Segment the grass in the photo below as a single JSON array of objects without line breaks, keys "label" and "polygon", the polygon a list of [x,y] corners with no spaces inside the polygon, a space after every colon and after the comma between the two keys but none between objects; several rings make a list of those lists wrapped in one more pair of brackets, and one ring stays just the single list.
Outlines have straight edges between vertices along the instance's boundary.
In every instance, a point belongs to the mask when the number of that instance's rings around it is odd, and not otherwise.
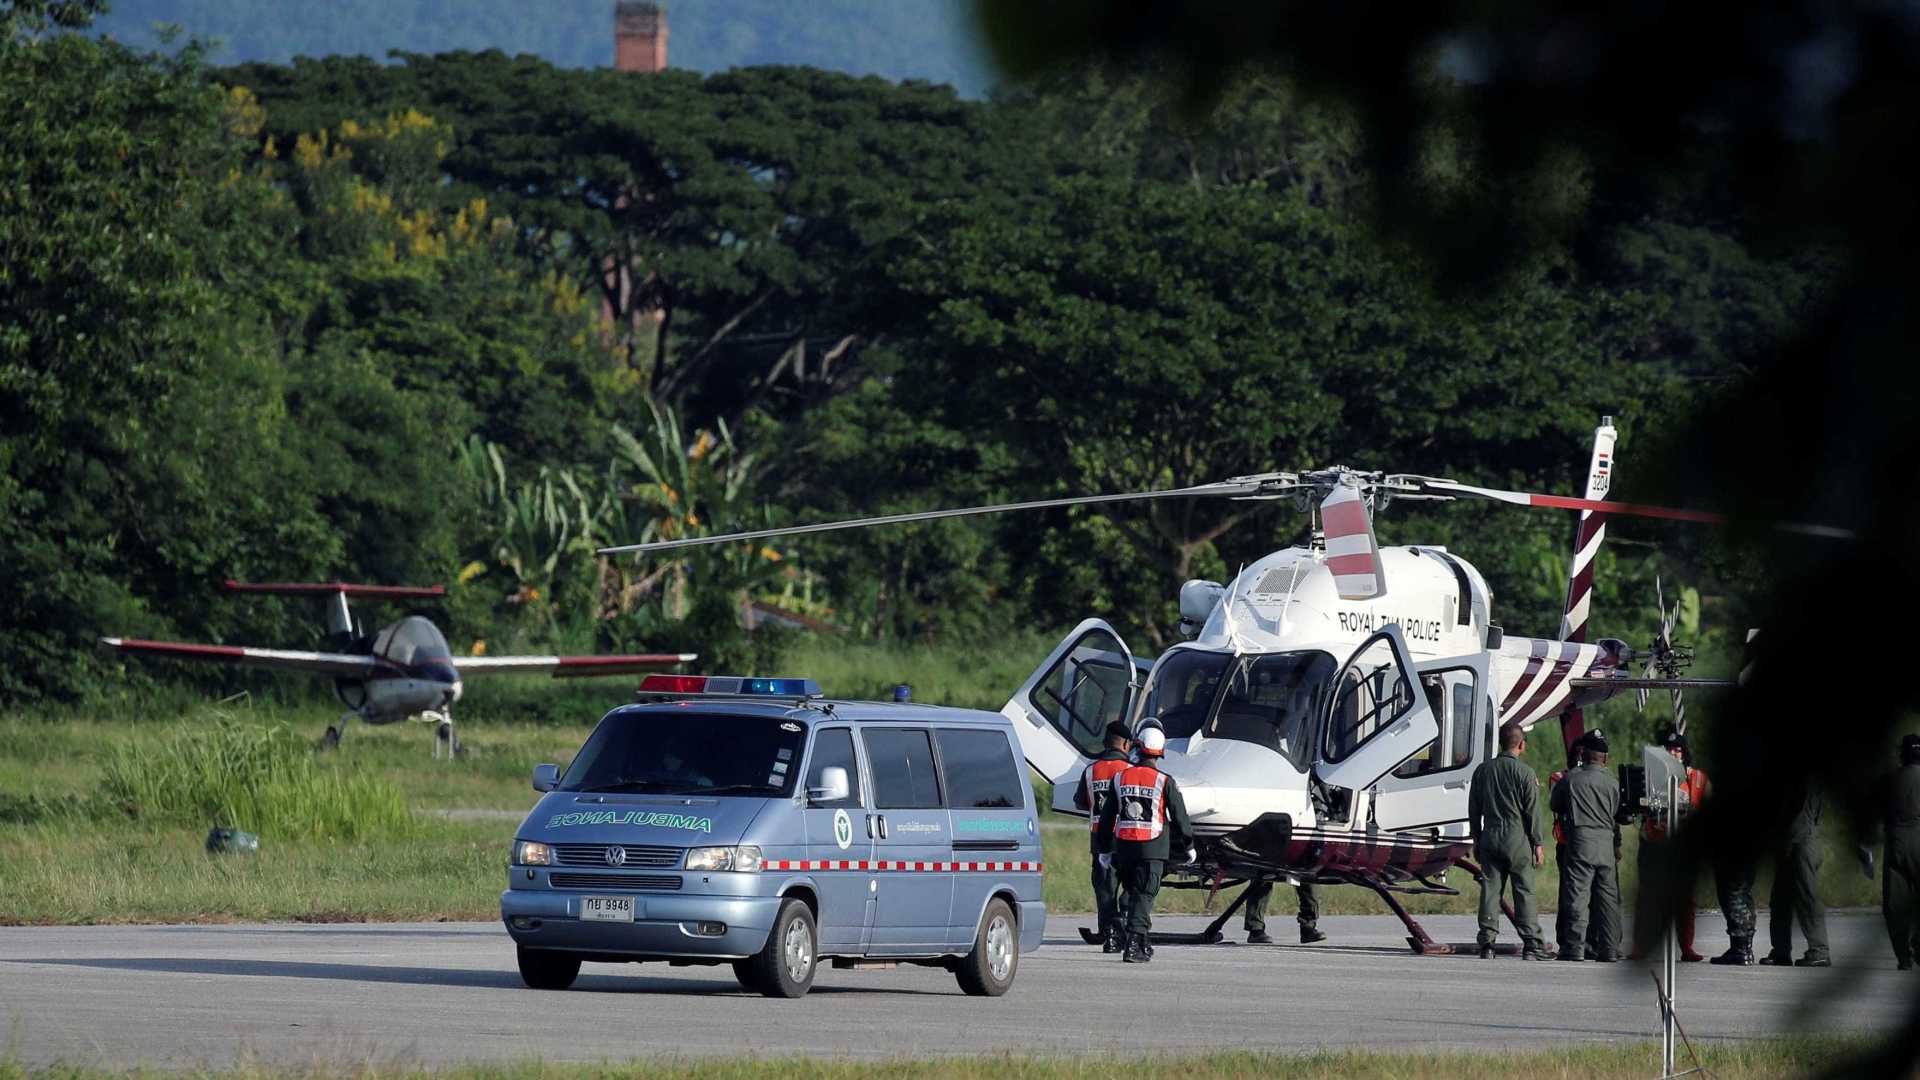
[{"label": "grass", "polygon": [[[873,1062],[828,1059],[739,1057],[597,1064],[529,1062],[432,1068],[358,1063],[291,1068],[250,1065],[231,1069],[175,1071],[58,1066],[35,1070],[0,1059],[0,1080],[106,1080],[110,1078],[195,1076],[215,1080],[253,1080],[289,1076],[326,1080],[546,1080],[563,1077],[597,1080],[650,1080],[662,1077],[719,1080],[777,1077],[812,1080],[1106,1080],[1118,1074],[1137,1080],[1180,1080],[1280,1076],[1303,1080],[1432,1078],[1641,1078],[1658,1072],[1658,1044],[1628,1043],[1495,1053],[1328,1050],[1301,1053],[1235,1052],[1137,1058],[1056,1058],[1007,1055],[933,1059],[900,1058]],[[1717,1080],[1764,1080],[1805,1075],[1867,1052],[1872,1044],[1860,1038],[1829,1037],[1720,1043],[1699,1047],[1703,1062]]]},{"label": "grass", "polygon": [[[567,763],[600,714],[628,699],[621,684],[507,678],[473,686],[458,714],[466,754],[453,762],[432,760],[433,734],[428,724],[351,725],[341,751],[321,757],[311,748],[340,711],[309,683],[215,704],[183,688],[0,716],[0,896],[0,922],[94,922],[214,919],[493,919],[515,815],[533,805],[528,773],[537,762]],[[784,673],[817,678],[832,696],[887,698],[896,682],[911,683],[916,701],[997,709],[1044,655],[1052,640],[1023,632],[978,651],[802,639],[783,664]],[[1093,908],[1083,822],[1046,813],[1045,829],[1046,900],[1055,914],[1085,913]],[[1838,834],[1828,839],[1822,897],[1833,906],[1877,906],[1879,885],[1860,876]],[[217,818],[261,835],[259,856],[212,859],[201,850],[207,829]],[[1464,896],[1406,898],[1418,913],[1470,913],[1478,900],[1472,882],[1458,871],[1451,880]],[[1363,889],[1323,889],[1322,910],[1328,914],[1386,913],[1385,905]],[[1200,912],[1207,903],[1205,890],[1168,890],[1160,894],[1161,913]],[[1557,871],[1550,863],[1536,878],[1537,897],[1547,912],[1556,907]],[[1629,835],[1622,865],[1623,891],[1632,896],[1636,836]],[[1293,914],[1291,891],[1279,891],[1269,915],[1283,920]],[[452,810],[490,810],[504,815],[478,820],[448,819]],[[1702,884],[1702,906],[1716,906],[1709,886]],[[1035,787],[1041,806],[1051,799],[1042,782]],[[1768,879],[1763,875],[1755,893],[1764,901]]]}]

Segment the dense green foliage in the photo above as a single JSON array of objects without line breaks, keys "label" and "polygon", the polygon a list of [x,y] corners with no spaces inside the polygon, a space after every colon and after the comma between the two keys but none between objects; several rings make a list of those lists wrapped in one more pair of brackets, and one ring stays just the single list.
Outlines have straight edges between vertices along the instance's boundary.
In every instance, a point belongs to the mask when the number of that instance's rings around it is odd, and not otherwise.
[{"label": "dense green foliage", "polygon": [[[1539,179],[1531,205],[1547,222],[1571,205],[1585,222],[1471,296],[1434,292],[1422,261],[1374,240],[1364,213],[1377,183],[1353,118],[1267,76],[1234,83],[1213,120],[1195,122],[1163,96],[1152,73],[1102,67],[1029,84],[982,104],[938,88],[784,66],[639,77],[487,52],[205,69],[191,50],[170,60],[14,23],[0,39],[0,154],[28,183],[0,189],[0,554],[21,585],[0,621],[0,697],[76,697],[115,679],[215,677],[102,664],[91,638],[115,632],[296,645],[312,639],[304,606],[215,599],[220,577],[446,581],[456,648],[689,647],[714,669],[775,663],[783,639],[739,630],[739,605],[757,599],[877,639],[974,654],[1020,630],[1036,643],[1088,613],[1107,614],[1147,653],[1170,641],[1180,581],[1219,575],[1301,535],[1291,508],[1191,502],[954,521],[645,560],[596,558],[595,546],[812,518],[1205,481],[1239,473],[1340,462],[1563,490],[1575,487],[1596,417],[1620,417],[1623,494],[1661,470],[1640,452],[1719,390],[1749,350],[1786,332],[1827,280],[1816,251],[1764,256],[1689,201],[1593,205],[1579,160]],[[1483,507],[1396,508],[1381,520],[1382,541],[1448,542],[1487,572],[1510,631],[1552,633],[1564,587],[1568,521]],[[1726,566],[1698,531],[1619,521],[1602,562],[1597,629],[1642,641],[1652,628],[1654,574],[1696,587],[1699,613],[1683,631],[1709,638],[1745,623],[1736,597],[1750,568]],[[1473,146],[1441,140],[1411,169],[1440,191],[1478,184]]]},{"label": "dense green foliage", "polygon": [[[423,53],[495,49],[537,56],[559,67],[609,67],[613,57],[613,0],[465,0],[455,7],[429,0],[355,0],[317,5],[283,0],[250,0],[242,5],[220,0],[116,0],[98,27],[131,44],[150,47],[160,42],[156,27],[170,24],[215,39],[215,60],[285,64],[300,56],[361,55],[380,59],[393,49]],[[670,64],[696,72],[719,72],[736,67],[787,64],[948,84],[975,98],[984,92],[989,76],[965,0],[819,0],[801,5],[781,0],[667,0]]]}]

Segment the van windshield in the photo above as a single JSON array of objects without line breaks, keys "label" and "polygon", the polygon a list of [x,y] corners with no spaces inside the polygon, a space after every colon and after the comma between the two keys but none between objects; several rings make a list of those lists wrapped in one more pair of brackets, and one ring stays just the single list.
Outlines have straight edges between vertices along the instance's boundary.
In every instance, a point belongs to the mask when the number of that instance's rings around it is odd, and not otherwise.
[{"label": "van windshield", "polygon": [[605,717],[588,739],[565,775],[559,790],[582,792],[617,792],[674,795],[776,797],[792,792],[806,738],[805,726],[796,720],[759,716],[732,716],[683,710],[622,712]]}]

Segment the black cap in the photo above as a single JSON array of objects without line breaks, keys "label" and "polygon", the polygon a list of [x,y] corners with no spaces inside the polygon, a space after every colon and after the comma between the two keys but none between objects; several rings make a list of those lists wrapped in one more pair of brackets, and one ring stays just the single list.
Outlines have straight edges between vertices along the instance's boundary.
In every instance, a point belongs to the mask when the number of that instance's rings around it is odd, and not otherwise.
[{"label": "black cap", "polygon": [[1907,734],[1901,739],[1900,750],[1903,755],[1920,754],[1920,734]]},{"label": "black cap", "polygon": [[1131,729],[1123,722],[1116,720],[1105,726],[1105,736],[1110,739],[1114,738],[1131,739],[1132,735]]},{"label": "black cap", "polygon": [[1605,754],[1609,752],[1609,746],[1603,733],[1597,729],[1588,733],[1584,737],[1588,750],[1595,753]]},{"label": "black cap", "polygon": [[1684,734],[1671,729],[1667,729],[1660,735],[1659,744],[1664,748],[1671,749],[1678,748],[1684,750],[1688,748],[1688,740]]}]

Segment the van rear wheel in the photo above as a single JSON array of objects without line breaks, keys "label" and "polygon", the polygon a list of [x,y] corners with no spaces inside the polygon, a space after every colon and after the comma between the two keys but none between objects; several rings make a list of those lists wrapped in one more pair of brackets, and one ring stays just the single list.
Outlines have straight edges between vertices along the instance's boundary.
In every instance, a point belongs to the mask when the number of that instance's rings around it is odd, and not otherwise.
[{"label": "van rear wheel", "polygon": [[972,951],[961,959],[956,969],[957,982],[966,994],[974,996],[1000,996],[1010,988],[1016,974],[1019,958],[1019,934],[1012,910],[1003,899],[993,898],[986,906]]},{"label": "van rear wheel", "polygon": [[736,974],[743,984],[769,997],[797,998],[806,994],[811,987],[817,968],[817,939],[814,919],[807,905],[798,899],[788,898],[781,905],[766,943],[761,951],[745,961],[751,976],[751,982],[736,967]]},{"label": "van rear wheel", "polygon": [[577,979],[581,966],[581,960],[568,954],[547,950],[531,949],[517,945],[518,966],[524,982],[531,988],[546,990],[565,990]]}]

